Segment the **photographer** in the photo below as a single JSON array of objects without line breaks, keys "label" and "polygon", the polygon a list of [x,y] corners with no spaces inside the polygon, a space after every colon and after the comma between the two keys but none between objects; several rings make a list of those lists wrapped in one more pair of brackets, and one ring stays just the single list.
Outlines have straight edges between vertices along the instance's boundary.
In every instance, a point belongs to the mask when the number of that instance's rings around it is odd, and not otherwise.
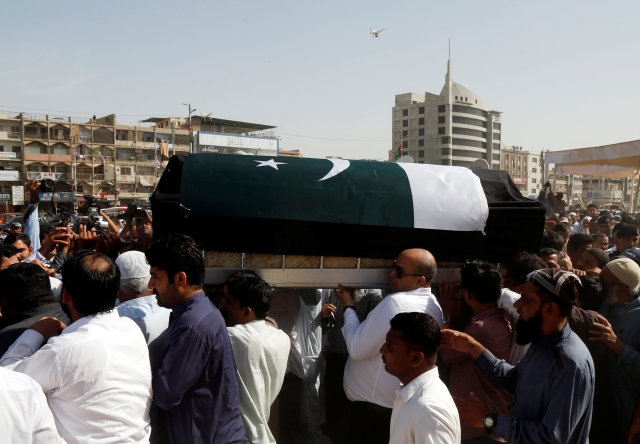
[{"label": "photographer", "polygon": [[151,242],[153,237],[152,218],[151,214],[145,209],[139,205],[135,204],[130,204],[125,214],[125,226],[120,235],[121,242],[129,244],[122,251],[136,250],[141,251],[146,251]]}]

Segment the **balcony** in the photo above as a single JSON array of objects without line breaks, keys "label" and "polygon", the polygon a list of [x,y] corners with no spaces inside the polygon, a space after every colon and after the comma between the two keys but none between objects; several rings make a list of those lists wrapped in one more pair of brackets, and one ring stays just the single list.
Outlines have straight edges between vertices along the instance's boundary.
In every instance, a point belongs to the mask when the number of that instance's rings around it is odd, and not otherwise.
[{"label": "balcony", "polygon": [[25,139],[36,140],[46,140],[48,139],[48,135],[46,131],[29,131],[25,130],[24,137]]},{"label": "balcony", "polygon": [[21,136],[22,135],[18,132],[14,132],[0,131],[0,140],[20,140]]},{"label": "balcony", "polygon": [[25,153],[24,156],[24,160],[27,161],[35,161],[48,162],[49,160],[49,154],[45,153]]},{"label": "balcony", "polygon": [[58,181],[59,180],[70,180],[70,173],[51,172],[27,171],[27,180],[33,180],[50,179]]}]

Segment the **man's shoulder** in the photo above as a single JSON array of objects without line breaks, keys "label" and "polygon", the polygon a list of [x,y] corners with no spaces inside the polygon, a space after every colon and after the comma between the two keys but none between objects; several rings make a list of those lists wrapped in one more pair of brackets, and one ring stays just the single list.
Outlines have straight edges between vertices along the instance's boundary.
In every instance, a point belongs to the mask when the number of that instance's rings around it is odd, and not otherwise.
[{"label": "man's shoulder", "polygon": [[276,347],[285,345],[289,347],[290,341],[289,336],[281,330],[268,324],[263,321],[256,321],[243,324],[238,324],[227,328],[229,335],[234,346],[242,344],[252,344],[264,346],[270,345]]}]

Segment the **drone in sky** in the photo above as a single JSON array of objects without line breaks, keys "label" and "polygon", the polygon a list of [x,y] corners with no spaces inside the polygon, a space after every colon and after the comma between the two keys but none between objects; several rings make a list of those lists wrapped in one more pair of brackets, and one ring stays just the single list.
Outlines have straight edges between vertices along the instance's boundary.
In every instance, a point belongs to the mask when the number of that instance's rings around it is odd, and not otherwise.
[{"label": "drone in sky", "polygon": [[378,38],[380,35],[384,30],[383,28],[378,29],[372,28],[371,28],[369,32],[370,35],[374,38]]}]

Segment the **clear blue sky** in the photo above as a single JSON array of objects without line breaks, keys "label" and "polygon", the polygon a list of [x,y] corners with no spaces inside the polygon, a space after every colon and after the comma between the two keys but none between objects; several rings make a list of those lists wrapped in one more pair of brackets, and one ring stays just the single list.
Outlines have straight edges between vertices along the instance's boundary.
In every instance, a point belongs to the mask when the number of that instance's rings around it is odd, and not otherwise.
[{"label": "clear blue sky", "polygon": [[[308,156],[338,155],[347,158],[386,158],[391,144],[391,111],[395,94],[410,92],[439,92],[443,85],[447,58],[447,41],[451,37],[454,80],[478,93],[492,109],[503,111],[503,143],[531,150],[576,148],[639,139],[640,67],[640,1],[549,1],[477,0],[429,2],[425,1],[331,0],[213,1],[49,1],[23,0],[3,3],[0,81],[0,109],[50,112],[59,115],[117,114],[119,121],[132,124],[145,117],[187,114],[182,102],[189,101],[201,112],[219,117],[277,125],[282,148],[301,149]],[[386,29],[379,39],[373,39],[368,33],[370,27]]]}]

